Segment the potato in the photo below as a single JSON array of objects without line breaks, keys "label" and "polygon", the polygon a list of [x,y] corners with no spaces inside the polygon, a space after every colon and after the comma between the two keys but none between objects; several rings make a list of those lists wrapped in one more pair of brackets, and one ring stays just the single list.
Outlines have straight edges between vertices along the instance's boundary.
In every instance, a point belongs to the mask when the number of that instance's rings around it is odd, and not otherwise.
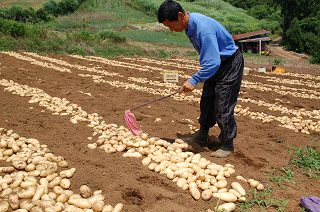
[{"label": "potato", "polygon": [[20,207],[21,209],[25,209],[29,211],[30,211],[33,206],[34,208],[34,203],[30,200],[22,200],[20,203]]},{"label": "potato", "polygon": [[8,211],[10,206],[8,202],[5,200],[0,200],[0,211]]},{"label": "potato", "polygon": [[236,176],[236,179],[240,181],[247,182],[248,182],[244,177],[240,176]]},{"label": "potato", "polygon": [[14,171],[16,169],[13,167],[0,167],[0,173],[10,173]]},{"label": "potato", "polygon": [[91,196],[92,196],[92,190],[86,185],[82,185],[80,188],[80,193],[83,198],[87,198]]},{"label": "potato", "polygon": [[236,190],[232,189],[231,189],[228,191],[232,193],[236,196],[238,197],[236,198],[240,198],[241,197],[241,193],[240,195]]},{"label": "potato", "polygon": [[69,189],[71,185],[71,183],[69,179],[62,179],[60,183],[61,188],[65,189]]},{"label": "potato", "polygon": [[12,166],[18,170],[24,170],[26,166],[27,165],[25,161],[22,161],[16,160],[12,162]]},{"label": "potato", "polygon": [[22,199],[31,199],[35,194],[36,190],[34,186],[32,187],[30,187],[26,190],[18,192],[18,197]]},{"label": "potato", "polygon": [[13,193],[9,195],[9,197],[8,201],[11,207],[11,208],[15,210],[19,208],[19,202],[20,204],[19,199],[19,198],[17,194],[15,193]]},{"label": "potato", "polygon": [[40,200],[41,196],[43,195],[45,191],[45,187],[41,186],[38,186],[37,190],[36,190],[35,194],[32,199],[33,202],[37,200]]},{"label": "potato", "polygon": [[239,198],[238,201],[239,202],[245,202],[246,201],[246,197],[243,197],[243,196]]},{"label": "potato", "polygon": [[227,186],[227,181],[225,180],[219,180],[218,182],[213,185],[215,186],[219,189],[224,188]]},{"label": "potato", "polygon": [[82,209],[87,209],[91,208],[91,202],[90,204],[89,200],[81,198],[72,198],[70,197],[69,201],[68,199],[68,204],[69,204],[73,205]]},{"label": "potato", "polygon": [[224,192],[222,193],[213,193],[213,196],[226,202],[233,202],[237,201],[237,197],[232,193],[228,192]]},{"label": "potato", "polygon": [[220,212],[230,212],[235,210],[236,206],[234,203],[227,203],[220,205],[217,207],[216,207],[215,211]]},{"label": "potato", "polygon": [[104,201],[100,200],[99,201],[95,201],[92,205],[92,209],[95,211],[98,211],[99,212],[103,210],[104,205]]},{"label": "potato", "polygon": [[265,189],[264,188],[263,184],[259,183],[257,186],[257,190],[261,191],[261,190]]},{"label": "potato", "polygon": [[151,158],[147,157],[143,159],[142,162],[143,165],[148,166],[151,162]]},{"label": "potato", "polygon": [[122,203],[118,203],[113,209],[112,212],[118,212],[122,211],[123,207],[123,204]]},{"label": "potato", "polygon": [[189,191],[190,191],[191,196],[196,200],[199,200],[201,195],[199,189],[198,191],[197,187],[190,187]]},{"label": "potato", "polygon": [[184,178],[179,178],[177,182],[177,186],[179,187],[183,187],[186,183],[187,185],[187,180]]},{"label": "potato", "polygon": [[104,205],[102,212],[112,212],[113,211],[113,207],[110,205],[106,205],[105,207]]},{"label": "potato", "polygon": [[204,200],[210,200],[212,197],[213,192],[209,189],[205,190],[204,190],[201,195]]},{"label": "potato", "polygon": [[231,187],[235,190],[240,194],[242,195],[240,196],[245,196],[246,195],[246,191],[245,190],[241,185],[240,183],[236,182],[232,182],[231,185]]}]

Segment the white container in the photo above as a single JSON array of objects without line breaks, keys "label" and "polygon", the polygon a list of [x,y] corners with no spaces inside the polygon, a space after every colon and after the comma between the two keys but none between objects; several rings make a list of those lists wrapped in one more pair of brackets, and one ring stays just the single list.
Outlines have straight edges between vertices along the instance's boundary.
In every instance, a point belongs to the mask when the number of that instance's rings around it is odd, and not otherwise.
[{"label": "white container", "polygon": [[259,67],[258,70],[259,73],[266,73],[266,68],[264,67]]}]

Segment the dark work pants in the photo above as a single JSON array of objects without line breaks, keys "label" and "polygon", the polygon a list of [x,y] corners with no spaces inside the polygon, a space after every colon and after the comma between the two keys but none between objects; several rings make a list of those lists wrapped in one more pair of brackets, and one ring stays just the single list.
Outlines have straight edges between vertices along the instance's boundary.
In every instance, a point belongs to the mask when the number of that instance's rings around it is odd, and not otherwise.
[{"label": "dark work pants", "polygon": [[233,140],[236,136],[237,132],[237,127],[236,122],[234,116],[234,109],[236,104],[240,89],[241,82],[243,74],[244,64],[243,56],[238,49],[234,54],[222,62],[216,74],[204,82],[202,94],[200,104],[200,116],[199,121],[201,128],[208,129],[212,127],[217,123],[221,131],[219,136],[219,140],[224,143],[228,146],[233,147]]}]

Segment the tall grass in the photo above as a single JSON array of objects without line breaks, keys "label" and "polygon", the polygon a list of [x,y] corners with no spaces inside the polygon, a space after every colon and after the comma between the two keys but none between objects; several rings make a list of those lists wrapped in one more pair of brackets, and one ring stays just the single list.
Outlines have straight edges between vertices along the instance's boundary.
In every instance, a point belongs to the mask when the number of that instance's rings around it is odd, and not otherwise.
[{"label": "tall grass", "polygon": [[[26,9],[30,7],[37,9],[41,8],[44,3],[48,1],[46,0],[2,0],[4,1],[0,1],[0,7],[9,7],[16,6],[21,7]],[[56,0],[57,2],[60,0]]]}]

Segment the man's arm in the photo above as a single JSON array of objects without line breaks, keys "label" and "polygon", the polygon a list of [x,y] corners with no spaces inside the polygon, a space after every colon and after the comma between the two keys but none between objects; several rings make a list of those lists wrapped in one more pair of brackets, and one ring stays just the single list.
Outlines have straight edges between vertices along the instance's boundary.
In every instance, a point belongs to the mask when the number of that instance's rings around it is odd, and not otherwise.
[{"label": "man's arm", "polygon": [[202,35],[200,39],[200,64],[202,68],[199,71],[192,75],[192,77],[188,80],[190,84],[191,84],[195,87],[199,82],[203,82],[202,83],[212,76],[216,73],[221,63],[218,44],[216,37],[216,35],[211,33],[207,33],[207,34]]}]

